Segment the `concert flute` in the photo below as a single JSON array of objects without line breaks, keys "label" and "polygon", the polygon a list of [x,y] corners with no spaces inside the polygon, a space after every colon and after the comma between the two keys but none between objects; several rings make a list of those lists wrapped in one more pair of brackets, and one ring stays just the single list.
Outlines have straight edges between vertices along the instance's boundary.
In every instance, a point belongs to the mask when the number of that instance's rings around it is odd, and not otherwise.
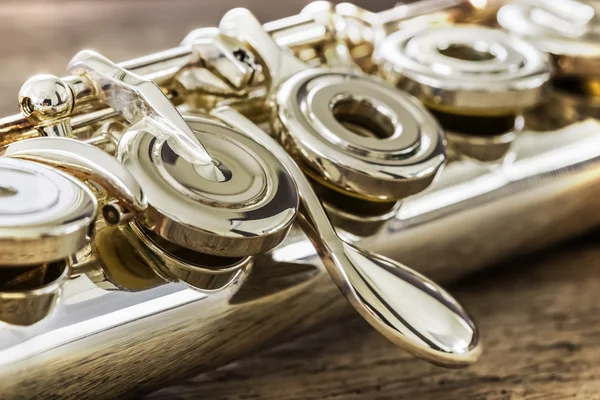
[{"label": "concert flute", "polygon": [[[68,77],[35,76],[20,91],[21,114],[0,121],[0,177],[0,216],[0,321],[0,373],[2,394],[9,398],[112,398],[151,390],[170,380],[209,370],[349,313],[336,285],[359,314],[391,341],[419,357],[444,366],[463,366],[475,361],[481,350],[477,329],[467,312],[450,295],[422,274],[445,282],[516,254],[532,251],[598,226],[595,210],[599,126],[586,97],[561,90],[565,76],[590,84],[589,70],[556,68],[569,56],[488,26],[497,6],[480,9],[477,2],[431,2],[401,6],[376,15],[349,5],[311,4],[297,16],[262,25],[245,9],[228,12],[218,27],[193,31],[179,47],[118,65],[94,52],[82,52],[71,61]],[[553,104],[552,121],[539,118]],[[540,11],[557,14],[556,9],[540,3]],[[568,100],[576,107],[556,107]]]}]

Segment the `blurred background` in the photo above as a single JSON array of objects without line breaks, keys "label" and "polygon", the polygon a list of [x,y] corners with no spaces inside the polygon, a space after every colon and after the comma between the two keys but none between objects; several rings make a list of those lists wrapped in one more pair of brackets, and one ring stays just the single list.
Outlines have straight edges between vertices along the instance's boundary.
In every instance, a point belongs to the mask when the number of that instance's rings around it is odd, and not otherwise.
[{"label": "blurred background", "polygon": [[[298,13],[310,0],[159,0],[50,0],[0,1],[0,52],[1,56],[0,71],[0,114],[18,113],[17,97],[21,84],[32,75],[39,73],[48,73],[63,76],[70,59],[81,49],[93,49],[117,62],[145,55],[149,53],[177,46],[184,37],[193,29],[206,26],[215,26],[225,12],[232,8],[243,7],[251,9],[261,21],[265,22]],[[397,0],[355,0],[355,4],[374,11],[382,10],[393,6]]]}]

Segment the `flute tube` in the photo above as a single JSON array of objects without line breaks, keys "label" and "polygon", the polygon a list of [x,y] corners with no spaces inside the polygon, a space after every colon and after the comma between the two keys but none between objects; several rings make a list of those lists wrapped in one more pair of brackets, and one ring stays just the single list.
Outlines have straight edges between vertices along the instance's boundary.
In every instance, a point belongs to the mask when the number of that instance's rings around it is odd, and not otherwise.
[{"label": "flute tube", "polygon": [[[155,389],[168,382],[213,369],[346,315],[351,311],[320,263],[313,247],[298,229],[294,229],[285,241],[271,253],[255,259],[252,271],[246,280],[220,294],[206,294],[172,283],[135,293],[101,290],[84,274],[66,282],[62,303],[53,317],[27,329],[0,328],[0,392],[7,398],[56,398],[71,397],[80,399],[125,398]],[[395,258],[440,281],[448,282],[483,267],[523,253],[530,252],[587,231],[600,225],[598,188],[600,184],[600,123],[589,120],[555,132],[523,132],[515,142],[512,153],[500,164],[484,164],[462,159],[451,163],[430,189],[405,201],[394,218],[375,236],[361,240],[360,246]]]}]

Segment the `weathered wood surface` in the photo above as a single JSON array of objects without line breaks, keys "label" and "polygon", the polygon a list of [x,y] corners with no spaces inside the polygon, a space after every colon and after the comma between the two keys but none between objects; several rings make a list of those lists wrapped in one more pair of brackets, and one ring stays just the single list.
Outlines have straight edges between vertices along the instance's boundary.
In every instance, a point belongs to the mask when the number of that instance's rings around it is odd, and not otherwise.
[{"label": "weathered wood surface", "polygon": [[481,326],[486,347],[484,355],[478,365],[462,370],[444,370],[411,358],[395,348],[357,318],[340,325],[327,327],[311,335],[214,372],[194,378],[150,395],[147,400],[180,399],[243,400],[296,400],[333,399],[356,400],[412,399],[424,400],[455,399],[545,399],[600,399],[600,235],[591,236],[474,276],[455,285],[451,291],[468,305]]},{"label": "weathered wood surface", "polygon": [[[180,399],[241,400],[378,399],[600,399],[600,236],[596,235],[470,278],[452,289],[472,310],[482,327],[487,350],[479,365],[463,370],[443,370],[412,359],[393,347],[356,318],[342,325],[324,327],[321,331],[253,358],[247,359],[218,371],[191,379],[148,396],[147,400]],[[120,0],[32,0],[0,3],[0,51],[2,55],[0,66],[0,112],[4,114],[17,112],[16,99],[19,87],[27,77],[40,72],[62,75],[70,58],[80,49],[92,48],[118,61],[174,46],[192,29],[216,23],[224,11],[236,6],[250,7],[263,22],[299,11],[309,0],[289,0],[283,1],[249,0],[242,2],[231,0]],[[375,10],[389,7],[395,0],[362,0],[354,2]]]}]

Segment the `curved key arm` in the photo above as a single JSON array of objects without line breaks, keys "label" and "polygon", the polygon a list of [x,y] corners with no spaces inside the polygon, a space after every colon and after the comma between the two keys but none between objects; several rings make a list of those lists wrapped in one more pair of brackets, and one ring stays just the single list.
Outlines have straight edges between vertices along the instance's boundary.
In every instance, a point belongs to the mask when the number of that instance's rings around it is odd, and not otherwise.
[{"label": "curved key arm", "polygon": [[158,86],[150,80],[137,75],[124,69],[96,52],[86,50],[77,54],[69,64],[69,73],[88,78],[93,85],[97,94],[108,105],[123,115],[125,119],[133,125],[144,121],[144,127],[159,137],[167,136],[169,144],[179,155],[187,160],[196,164],[213,164],[212,158],[173,105]]},{"label": "curved key arm", "polygon": [[[0,156],[5,156],[24,159],[48,165],[64,171],[82,180],[92,181],[104,189],[109,195],[117,200],[124,212],[135,214],[144,211],[148,204],[139,184],[127,169],[115,158],[96,147],[73,139],[54,137],[41,137],[13,143],[0,150]],[[120,223],[120,220],[113,223]]]},{"label": "curved key arm", "polygon": [[224,107],[212,111],[214,115],[243,132],[251,132],[252,138],[275,154],[286,167],[296,182],[300,193],[301,205],[299,220],[303,229],[316,248],[326,268],[348,301],[372,326],[398,346],[417,356],[437,364],[450,367],[467,365],[476,361],[481,351],[478,330],[469,315],[457,301],[443,289],[422,275],[391,259],[359,249],[345,242],[337,235],[312,187],[295,162],[274,139],[233,109]]}]

